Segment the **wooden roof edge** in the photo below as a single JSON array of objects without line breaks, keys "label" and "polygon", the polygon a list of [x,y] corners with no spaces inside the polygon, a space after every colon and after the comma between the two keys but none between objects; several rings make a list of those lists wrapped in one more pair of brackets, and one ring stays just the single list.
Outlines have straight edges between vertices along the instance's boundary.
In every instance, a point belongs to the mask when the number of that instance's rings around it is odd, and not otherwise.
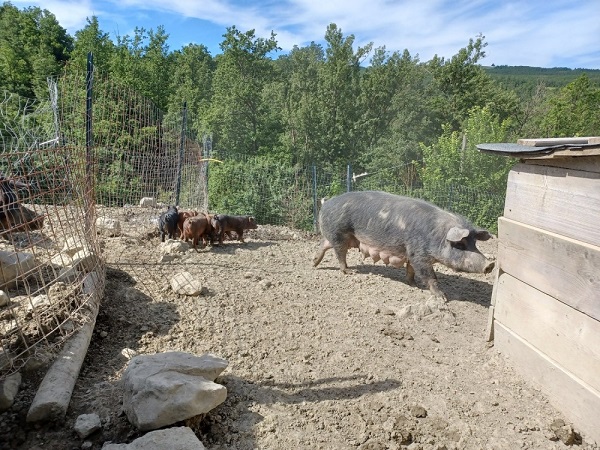
[{"label": "wooden roof edge", "polygon": [[576,137],[554,138],[546,138],[524,139],[520,139],[516,142],[520,145],[528,146],[533,147],[543,147],[563,145],[575,145],[600,144],[600,136],[593,136],[591,137]]}]

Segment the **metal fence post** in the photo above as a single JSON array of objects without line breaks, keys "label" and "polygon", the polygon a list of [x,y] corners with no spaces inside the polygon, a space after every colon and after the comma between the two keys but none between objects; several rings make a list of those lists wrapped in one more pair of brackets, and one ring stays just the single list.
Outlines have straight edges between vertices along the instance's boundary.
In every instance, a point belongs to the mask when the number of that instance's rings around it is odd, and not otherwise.
[{"label": "metal fence post", "polygon": [[351,172],[351,166],[349,163],[347,166],[347,192],[349,192],[352,190],[351,179],[352,181]]},{"label": "metal fence post", "polygon": [[313,228],[316,233],[317,231],[318,209],[317,186],[317,182],[316,167],[314,164],[312,167],[312,174],[313,196]]},{"label": "metal fence post", "polygon": [[176,193],[175,196],[175,204],[178,208],[180,204],[180,199],[181,183],[183,163],[184,154],[185,146],[187,114],[187,105],[185,100],[183,104],[182,119],[182,125],[180,141],[180,150],[177,171]]},{"label": "metal fence post", "polygon": [[209,212],[209,166],[212,150],[212,136],[204,135],[203,137],[204,159],[207,160],[203,162],[204,174],[204,184],[203,188],[204,194],[204,198],[203,203],[204,211]]},{"label": "metal fence post", "polygon": [[86,170],[85,191],[84,196],[86,203],[85,212],[86,232],[90,232],[92,228],[93,213],[92,209],[95,202],[94,194],[93,167],[93,130],[92,123],[93,113],[92,115],[93,103],[92,99],[93,93],[93,56],[92,52],[88,52],[87,57],[86,86],[86,104],[85,127]]}]

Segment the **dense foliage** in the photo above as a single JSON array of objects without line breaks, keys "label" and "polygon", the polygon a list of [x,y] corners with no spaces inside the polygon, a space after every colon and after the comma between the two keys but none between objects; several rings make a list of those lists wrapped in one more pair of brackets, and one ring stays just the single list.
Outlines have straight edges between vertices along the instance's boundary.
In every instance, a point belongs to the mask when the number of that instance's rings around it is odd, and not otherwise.
[{"label": "dense foliage", "polygon": [[[486,43],[484,35],[474,37],[450,59],[436,57],[424,62],[407,50],[391,53],[384,47],[355,47],[354,35],[346,35],[333,23],[324,32],[324,45],[313,43],[280,55],[275,33],[265,38],[232,26],[224,32],[220,55],[211,55],[205,46],[192,44],[171,52],[165,28],[155,30],[135,29],[132,36],[118,36],[112,41],[94,16],[88,19],[87,25],[71,38],[49,11],[38,8],[19,9],[7,2],[0,6],[0,91],[47,102],[46,76],[84,70],[87,52],[93,52],[96,70],[150,98],[164,114],[165,120],[177,120],[185,103],[193,120],[188,124],[198,135],[211,134],[216,152],[245,163],[244,184],[234,189],[227,184],[229,171],[237,171],[237,163],[219,166],[212,171],[211,190],[218,194],[219,207],[233,212],[253,212],[266,217],[266,203],[255,200],[263,194],[271,198],[269,214],[284,214],[282,205],[295,194],[284,178],[293,176],[301,167],[314,165],[335,172],[351,164],[354,173],[369,174],[362,182],[390,190],[417,189],[429,192],[441,183],[501,198],[512,160],[481,155],[474,146],[482,142],[512,142],[519,138],[600,135],[600,71],[483,66]],[[124,188],[120,178],[125,176],[130,184],[138,182],[125,164],[111,165],[101,194]],[[456,206],[475,220],[494,226],[481,216],[485,207],[466,199]],[[120,117],[103,122],[99,131],[130,123],[125,109]],[[276,179],[262,185],[247,184],[268,172]],[[132,139],[131,130],[123,129],[123,140]],[[119,99],[108,98],[104,100],[118,105]]]}]

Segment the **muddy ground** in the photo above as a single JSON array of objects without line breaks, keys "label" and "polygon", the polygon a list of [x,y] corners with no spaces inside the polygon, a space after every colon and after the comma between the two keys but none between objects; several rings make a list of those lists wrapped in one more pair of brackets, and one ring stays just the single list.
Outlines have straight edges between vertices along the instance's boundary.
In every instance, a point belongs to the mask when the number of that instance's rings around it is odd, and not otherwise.
[{"label": "muddy ground", "polygon": [[[436,266],[441,288],[448,294],[447,310],[426,291],[405,284],[405,271],[362,260],[357,250],[351,251],[348,259],[356,274],[343,275],[330,251],[317,269],[312,266],[312,257],[318,245],[319,237],[281,227],[263,226],[247,233],[247,243],[228,241],[219,247],[188,251],[173,262],[159,264],[160,240],[152,231],[152,222],[137,223],[130,217],[121,217],[132,226],[122,236],[102,239],[103,252],[108,262],[106,290],[92,341],[64,422],[39,425],[25,424],[25,416],[41,374],[26,375],[14,408],[0,416],[0,448],[31,449],[100,449],[105,441],[130,442],[140,436],[122,413],[119,379],[128,362],[121,350],[128,348],[142,354],[178,350],[200,355],[208,351],[229,360],[229,366],[216,381],[228,387],[228,400],[206,415],[187,422],[208,449],[410,449],[414,450],[487,449],[567,449],[550,428],[554,420],[564,418],[540,392],[524,381],[486,339],[486,326],[494,275],[458,274],[442,266]],[[182,270],[193,272],[203,283],[202,296],[180,297],[170,290],[170,276]],[[72,429],[78,414],[99,413],[104,427],[83,442]],[[479,244],[484,253],[495,258],[497,240]],[[573,448],[588,450],[599,449],[583,437]]]}]

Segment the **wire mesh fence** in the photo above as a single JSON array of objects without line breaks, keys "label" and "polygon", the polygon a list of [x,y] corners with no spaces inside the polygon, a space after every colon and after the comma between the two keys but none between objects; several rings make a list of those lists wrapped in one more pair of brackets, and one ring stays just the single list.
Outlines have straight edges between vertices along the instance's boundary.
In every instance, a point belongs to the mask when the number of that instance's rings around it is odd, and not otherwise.
[{"label": "wire mesh fence", "polygon": [[66,340],[84,324],[93,319],[104,281],[104,267],[97,242],[94,238],[94,195],[86,173],[87,169],[81,148],[56,145],[53,110],[50,104],[38,103],[7,95],[0,105],[0,149],[2,156],[0,163],[0,290],[0,375],[17,370],[28,363],[34,365],[50,361]]},{"label": "wire mesh fence", "polygon": [[181,110],[165,114],[148,99],[94,70],[82,73],[68,71],[60,78],[48,80],[48,102],[35,102],[8,95],[0,103],[0,196],[0,340],[0,376],[18,370],[29,362],[51,359],[71,335],[94,317],[93,299],[102,295],[111,277],[118,277],[124,270],[132,280],[145,279],[134,288],[150,299],[159,295],[175,264],[163,265],[157,253],[159,243],[158,218],[172,204],[181,209],[214,213],[253,215],[259,225],[278,225],[314,232],[321,200],[352,190],[381,190],[430,200],[442,207],[464,214],[481,226],[495,225],[497,217],[502,214],[504,197],[453,185],[423,186],[416,183],[413,165],[357,174],[349,167],[293,166],[273,157],[231,156],[224,149],[212,148],[211,136],[198,136],[193,127],[195,121],[183,104]]}]

